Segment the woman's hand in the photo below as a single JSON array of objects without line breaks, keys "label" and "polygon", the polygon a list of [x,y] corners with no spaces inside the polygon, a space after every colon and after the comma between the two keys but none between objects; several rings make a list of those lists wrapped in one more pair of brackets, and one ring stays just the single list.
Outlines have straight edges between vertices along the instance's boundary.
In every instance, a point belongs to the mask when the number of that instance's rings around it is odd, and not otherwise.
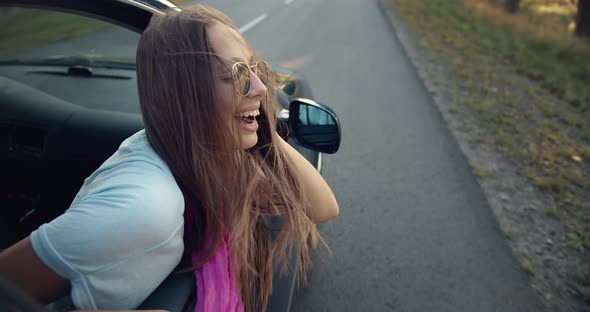
[{"label": "woman's hand", "polygon": [[277,134],[275,134],[275,137],[295,164],[297,170],[302,180],[302,186],[304,191],[308,197],[311,209],[311,218],[314,223],[323,223],[339,215],[339,207],[332,191],[328,184],[314,166],[296,150]]}]

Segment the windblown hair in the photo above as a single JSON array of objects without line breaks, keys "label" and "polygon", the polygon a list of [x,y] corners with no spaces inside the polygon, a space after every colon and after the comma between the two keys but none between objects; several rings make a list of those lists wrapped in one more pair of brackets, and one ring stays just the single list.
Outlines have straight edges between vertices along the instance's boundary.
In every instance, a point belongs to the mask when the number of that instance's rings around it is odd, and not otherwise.
[{"label": "windblown hair", "polygon": [[[245,311],[265,310],[272,287],[273,267],[280,266],[282,273],[288,268],[290,256],[295,252],[298,257],[296,272],[299,281],[304,281],[311,262],[312,253],[321,239],[310,217],[310,208],[294,164],[275,137],[278,107],[275,92],[275,80],[271,77],[264,77],[268,92],[261,102],[257,145],[247,150],[236,149],[236,131],[228,120],[228,110],[217,103],[215,96],[215,79],[212,63],[216,57],[207,35],[207,26],[218,22],[239,32],[229,18],[219,11],[203,5],[198,5],[181,11],[169,11],[162,15],[155,15],[141,37],[137,52],[138,87],[142,114],[146,133],[150,145],[168,165],[187,201],[186,209],[191,209],[193,230],[185,233],[185,253],[199,250],[202,257],[192,270],[197,269],[211,258],[225,235],[229,234],[232,271],[238,285]],[[278,215],[283,216],[283,226],[275,241],[271,243],[271,232],[265,221],[265,216]]]}]

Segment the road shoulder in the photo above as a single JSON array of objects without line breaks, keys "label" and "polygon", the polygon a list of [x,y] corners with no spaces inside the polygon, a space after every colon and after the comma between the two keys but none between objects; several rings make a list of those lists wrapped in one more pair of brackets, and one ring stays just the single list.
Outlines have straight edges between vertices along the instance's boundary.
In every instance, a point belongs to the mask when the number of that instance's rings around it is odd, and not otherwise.
[{"label": "road shoulder", "polygon": [[480,142],[475,143],[475,138],[484,136],[487,130],[481,126],[477,117],[468,110],[458,107],[456,103],[457,94],[450,91],[449,85],[459,78],[454,76],[448,68],[437,60],[435,56],[416,41],[409,28],[390,6],[388,0],[377,0],[385,16],[432,97],[438,109],[469,162],[480,185],[515,256],[519,261],[523,270],[529,274],[531,286],[547,311],[581,311],[578,309],[590,309],[584,301],[589,295],[587,287],[571,282],[571,278],[583,264],[581,259],[568,246],[567,234],[560,222],[546,213],[552,208],[552,200],[532,184],[522,173],[522,169],[517,162],[498,152],[492,147]]}]

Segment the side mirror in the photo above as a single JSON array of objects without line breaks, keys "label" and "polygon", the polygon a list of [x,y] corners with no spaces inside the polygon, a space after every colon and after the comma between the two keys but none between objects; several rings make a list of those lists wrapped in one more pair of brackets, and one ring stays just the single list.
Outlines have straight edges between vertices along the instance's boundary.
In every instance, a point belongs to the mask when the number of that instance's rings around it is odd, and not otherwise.
[{"label": "side mirror", "polygon": [[306,148],[319,152],[332,154],[337,152],[339,148],[341,140],[341,132],[338,118],[334,112],[327,106],[308,99],[299,98],[291,101],[289,108],[289,113],[288,124],[291,131],[291,136],[297,144]]}]

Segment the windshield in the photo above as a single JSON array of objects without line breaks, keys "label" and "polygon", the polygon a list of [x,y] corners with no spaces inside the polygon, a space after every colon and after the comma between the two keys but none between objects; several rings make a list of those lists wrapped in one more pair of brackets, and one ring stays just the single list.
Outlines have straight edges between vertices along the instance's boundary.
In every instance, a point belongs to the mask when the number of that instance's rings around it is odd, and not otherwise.
[{"label": "windshield", "polygon": [[0,64],[72,65],[114,66],[119,65],[127,67],[135,65],[135,51],[140,35],[125,28],[92,18],[62,12],[25,8],[0,7]]}]

